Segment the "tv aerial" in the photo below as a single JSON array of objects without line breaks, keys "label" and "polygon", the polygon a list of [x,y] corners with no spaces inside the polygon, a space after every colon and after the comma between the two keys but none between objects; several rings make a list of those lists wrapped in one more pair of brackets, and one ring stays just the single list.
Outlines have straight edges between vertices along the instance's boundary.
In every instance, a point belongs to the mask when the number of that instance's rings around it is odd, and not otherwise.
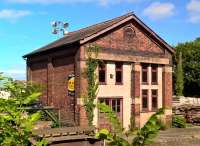
[{"label": "tv aerial", "polygon": [[58,34],[59,36],[60,32],[63,36],[68,34],[68,31],[66,30],[69,26],[69,23],[60,21],[54,21],[51,23],[52,29],[52,34],[56,34],[57,35]]}]

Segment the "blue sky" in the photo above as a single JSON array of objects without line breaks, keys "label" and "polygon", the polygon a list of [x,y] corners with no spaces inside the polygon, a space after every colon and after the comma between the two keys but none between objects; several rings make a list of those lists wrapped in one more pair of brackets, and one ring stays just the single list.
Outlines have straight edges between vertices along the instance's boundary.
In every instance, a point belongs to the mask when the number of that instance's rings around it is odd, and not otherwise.
[{"label": "blue sky", "polygon": [[171,45],[175,45],[180,42],[190,41],[200,36],[200,0],[126,0],[0,0],[0,47],[1,51],[0,56],[0,72],[4,72],[5,74],[13,77],[16,79],[25,79],[25,62],[22,58],[23,55],[52,41],[58,38],[58,36],[51,34],[51,27],[50,23],[55,20],[68,22],[70,25],[67,31],[71,31],[112,18],[122,15],[130,11],[132,11],[150,27]]}]

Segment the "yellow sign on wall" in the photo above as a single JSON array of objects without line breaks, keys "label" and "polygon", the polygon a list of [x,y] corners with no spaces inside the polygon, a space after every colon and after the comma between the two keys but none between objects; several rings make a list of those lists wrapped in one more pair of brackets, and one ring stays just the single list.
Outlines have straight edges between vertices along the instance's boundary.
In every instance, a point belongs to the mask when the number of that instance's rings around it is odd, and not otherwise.
[{"label": "yellow sign on wall", "polygon": [[68,77],[68,95],[70,96],[74,96],[75,94],[75,75],[74,74],[70,74]]}]

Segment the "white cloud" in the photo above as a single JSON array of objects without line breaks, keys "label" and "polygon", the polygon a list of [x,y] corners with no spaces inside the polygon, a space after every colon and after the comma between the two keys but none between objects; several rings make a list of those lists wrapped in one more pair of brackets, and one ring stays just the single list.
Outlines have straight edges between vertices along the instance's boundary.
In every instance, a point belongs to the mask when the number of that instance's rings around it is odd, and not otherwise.
[{"label": "white cloud", "polygon": [[195,23],[200,22],[200,0],[192,0],[188,3],[187,8],[186,6],[188,13],[189,11],[189,17],[190,15],[189,21]]},{"label": "white cloud", "polygon": [[133,3],[139,1],[137,0],[96,0],[100,5],[105,6],[106,6],[110,4],[114,4],[127,3]]},{"label": "white cloud", "polygon": [[6,76],[8,76],[18,80],[24,80],[26,77],[26,71],[22,69],[20,70],[0,70],[0,72],[1,72]]},{"label": "white cloud", "polygon": [[1,72],[8,74],[25,74],[26,73],[25,70],[2,70]]},{"label": "white cloud", "polygon": [[97,3],[104,6],[111,4],[127,3],[130,3],[135,2],[140,0],[5,0],[3,1],[15,3],[28,4],[65,4],[80,3]]},{"label": "white cloud", "polygon": [[4,10],[0,10],[0,19],[15,20],[19,18],[27,16],[31,14],[31,12],[26,10],[21,10],[7,9],[2,9]]},{"label": "white cloud", "polygon": [[164,18],[172,16],[174,13],[175,7],[173,3],[165,2],[167,3],[156,2],[154,2],[151,4],[146,8],[145,9],[143,12],[143,14],[153,20],[163,19]]}]

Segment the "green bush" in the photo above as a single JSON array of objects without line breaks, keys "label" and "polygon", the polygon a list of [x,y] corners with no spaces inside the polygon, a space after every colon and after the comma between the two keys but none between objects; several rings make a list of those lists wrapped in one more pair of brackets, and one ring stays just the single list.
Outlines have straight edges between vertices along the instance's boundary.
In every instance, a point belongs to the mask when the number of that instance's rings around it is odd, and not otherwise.
[{"label": "green bush", "polygon": [[186,128],[186,119],[183,117],[174,115],[172,119],[172,127],[175,128]]},{"label": "green bush", "polygon": [[[3,146],[29,146],[30,144],[30,138],[36,137],[35,136],[32,132],[33,129],[35,124],[40,118],[40,112],[28,113],[25,109],[26,106],[31,104],[38,100],[38,99],[41,94],[39,90],[31,85],[31,84],[21,82],[17,82],[10,78],[4,78],[0,73],[0,82],[1,86],[3,83],[3,89],[8,92],[10,93],[10,97],[7,99],[0,98],[0,145]],[[46,145],[45,141],[38,141],[36,145],[39,146]]]}]

